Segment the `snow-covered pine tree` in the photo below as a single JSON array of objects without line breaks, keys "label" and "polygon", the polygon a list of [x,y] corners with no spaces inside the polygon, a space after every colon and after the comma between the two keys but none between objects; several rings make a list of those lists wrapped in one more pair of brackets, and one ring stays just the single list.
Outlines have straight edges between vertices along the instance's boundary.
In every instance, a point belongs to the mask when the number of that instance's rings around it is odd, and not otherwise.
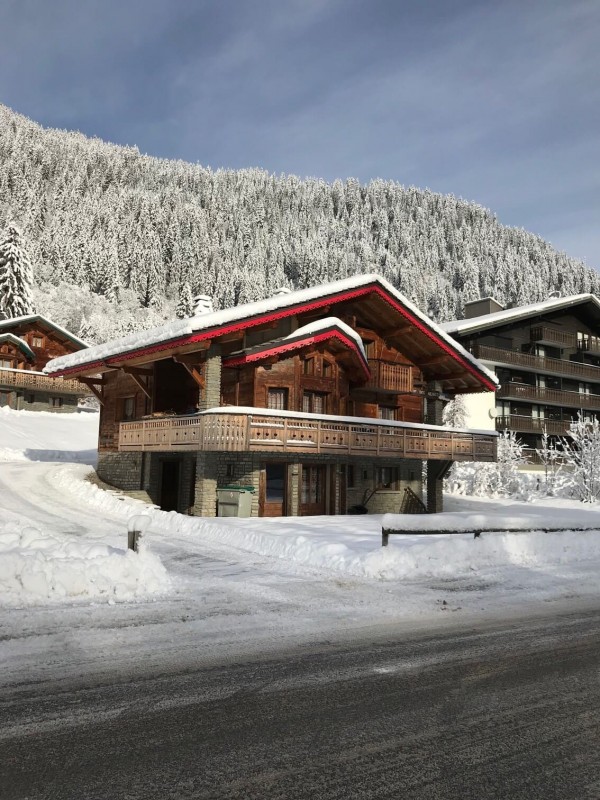
[{"label": "snow-covered pine tree", "polygon": [[187,318],[192,316],[194,311],[194,302],[189,282],[184,282],[180,289],[179,300],[176,309],[176,314],[177,318],[182,319]]},{"label": "snow-covered pine tree", "polygon": [[33,278],[29,258],[19,228],[11,222],[0,240],[0,315],[9,318],[13,318],[30,314],[34,312],[32,293]]},{"label": "snow-covered pine tree", "polygon": [[585,418],[578,412],[578,419],[570,423],[569,438],[561,441],[566,463],[572,468],[569,481],[575,496],[582,502],[592,503],[600,500],[600,423],[596,416],[591,420]]},{"label": "snow-covered pine tree", "polygon": [[494,466],[494,484],[491,488],[496,493],[505,496],[509,496],[516,493],[519,487],[518,472],[518,466],[526,461],[523,455],[523,444],[518,440],[515,432],[505,430],[498,436],[497,462]]},{"label": "snow-covered pine tree", "polygon": [[468,416],[464,395],[455,395],[457,396],[444,406],[443,413],[443,424],[447,426],[459,429],[467,428]]}]

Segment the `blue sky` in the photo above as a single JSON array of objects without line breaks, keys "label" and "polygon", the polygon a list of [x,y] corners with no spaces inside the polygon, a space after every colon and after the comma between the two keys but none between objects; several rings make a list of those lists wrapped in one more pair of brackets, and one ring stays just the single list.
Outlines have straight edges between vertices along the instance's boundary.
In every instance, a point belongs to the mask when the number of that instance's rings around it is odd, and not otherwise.
[{"label": "blue sky", "polygon": [[190,160],[214,167],[259,166],[276,173],[285,172],[331,179],[353,176],[363,181],[379,177],[459,195],[491,208],[502,222],[535,231],[566,252],[600,268],[600,2],[593,0],[260,0],[1,0],[0,101],[46,126],[78,130],[120,144],[134,144],[151,155]]}]

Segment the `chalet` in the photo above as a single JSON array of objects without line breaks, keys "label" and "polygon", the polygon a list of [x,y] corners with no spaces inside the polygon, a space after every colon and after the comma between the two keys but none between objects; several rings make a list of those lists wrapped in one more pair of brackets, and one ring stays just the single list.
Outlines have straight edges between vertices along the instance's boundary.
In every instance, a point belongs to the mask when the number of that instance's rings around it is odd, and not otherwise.
[{"label": "chalet", "polygon": [[465,318],[443,324],[443,328],[495,373],[500,385],[496,393],[486,393],[467,399],[470,425],[494,424],[497,431],[513,430],[525,446],[528,460],[534,464],[538,459],[535,451],[541,447],[544,430],[552,440],[566,436],[571,422],[581,413],[584,419],[600,415],[600,300],[592,294],[551,298],[534,304],[505,309],[491,297],[465,304]]},{"label": "chalet", "polygon": [[79,398],[90,394],[89,390],[79,381],[49,376],[42,371],[49,360],[77,352],[87,347],[86,343],[42,315],[36,314],[14,318],[0,320],[0,406],[19,410],[23,409],[62,412],[77,410]]},{"label": "chalet", "polygon": [[443,402],[458,393],[494,391],[495,376],[377,275],[364,275],[317,287],[278,294],[269,299],[215,312],[210,311],[108,342],[48,363],[46,372],[88,384],[101,402],[98,473],[106,482],[126,490],[145,490],[162,508],[206,516],[216,515],[219,486],[252,488],[251,514],[265,516],[345,513],[349,507],[365,504],[370,512],[399,511],[406,487],[420,495],[423,463],[427,465],[427,508],[441,511],[441,479],[454,460],[494,461],[496,438],[494,431],[459,431],[441,427]]}]

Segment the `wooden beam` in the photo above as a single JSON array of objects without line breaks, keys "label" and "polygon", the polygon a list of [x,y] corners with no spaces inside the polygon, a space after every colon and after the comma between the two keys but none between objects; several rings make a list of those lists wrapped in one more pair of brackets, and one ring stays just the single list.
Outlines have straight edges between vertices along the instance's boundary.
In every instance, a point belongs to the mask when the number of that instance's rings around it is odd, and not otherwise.
[{"label": "wooden beam", "polygon": [[384,340],[391,337],[402,335],[408,332],[414,331],[414,326],[409,324],[405,324],[399,326],[382,331],[381,335]]},{"label": "wooden beam", "polygon": [[418,366],[420,368],[434,366],[451,360],[450,356],[446,354],[443,354],[432,357],[425,361],[421,361]]},{"label": "wooden beam", "polygon": [[103,385],[103,381],[100,381],[96,379],[91,379],[79,377],[78,379],[81,383],[85,384],[98,400],[103,407],[104,403],[103,392],[97,388],[97,385]]},{"label": "wooden beam", "polygon": [[202,391],[205,389],[205,380],[203,375],[201,371],[195,366],[190,365],[184,362],[180,362],[179,361]]},{"label": "wooden beam", "polygon": [[147,383],[143,379],[143,377],[135,373],[127,372],[131,378],[142,391],[148,399],[152,400],[152,395],[149,389]]},{"label": "wooden beam", "polygon": [[93,385],[98,385],[102,386],[106,384],[105,378],[91,377],[78,376],[77,379],[82,383],[91,387]]},{"label": "wooden beam", "polygon": [[130,366],[123,366],[122,368],[123,372],[131,375],[146,376],[150,377],[154,372],[152,368],[146,368]]}]

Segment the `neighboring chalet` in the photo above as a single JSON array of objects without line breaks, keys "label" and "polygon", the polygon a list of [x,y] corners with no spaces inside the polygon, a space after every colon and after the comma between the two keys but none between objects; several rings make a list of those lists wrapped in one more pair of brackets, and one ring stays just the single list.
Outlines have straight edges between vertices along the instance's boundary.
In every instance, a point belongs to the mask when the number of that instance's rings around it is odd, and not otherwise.
[{"label": "neighboring chalet", "polygon": [[495,373],[500,384],[499,391],[467,399],[470,424],[480,426],[493,420],[497,431],[512,430],[525,445],[529,462],[538,461],[535,450],[540,448],[543,430],[552,438],[566,436],[571,422],[580,412],[585,420],[600,415],[600,300],[590,293],[575,296],[553,298],[529,305],[505,309],[491,297],[465,304],[465,319],[446,323],[441,326]]},{"label": "neighboring chalet", "polygon": [[369,511],[399,511],[407,486],[420,496],[423,461],[427,464],[428,480],[427,509],[440,511],[442,478],[452,461],[495,461],[496,433],[461,431],[441,427],[443,402],[458,393],[492,391],[497,387],[492,374],[379,276],[366,275],[298,291],[283,291],[268,299],[220,311],[212,311],[112,341],[49,363],[47,372],[88,382],[101,402],[98,475],[108,483],[127,490],[144,490],[165,509],[213,517],[217,511],[217,486],[249,486],[254,490],[251,514],[266,516],[345,513],[352,505],[366,505]]},{"label": "neighboring chalet", "polygon": [[77,380],[48,377],[43,370],[49,360],[74,353],[86,348],[87,344],[48,319],[37,314],[8,319],[0,319],[0,407],[41,411],[65,412],[77,410],[79,398],[90,394],[90,390]]}]

